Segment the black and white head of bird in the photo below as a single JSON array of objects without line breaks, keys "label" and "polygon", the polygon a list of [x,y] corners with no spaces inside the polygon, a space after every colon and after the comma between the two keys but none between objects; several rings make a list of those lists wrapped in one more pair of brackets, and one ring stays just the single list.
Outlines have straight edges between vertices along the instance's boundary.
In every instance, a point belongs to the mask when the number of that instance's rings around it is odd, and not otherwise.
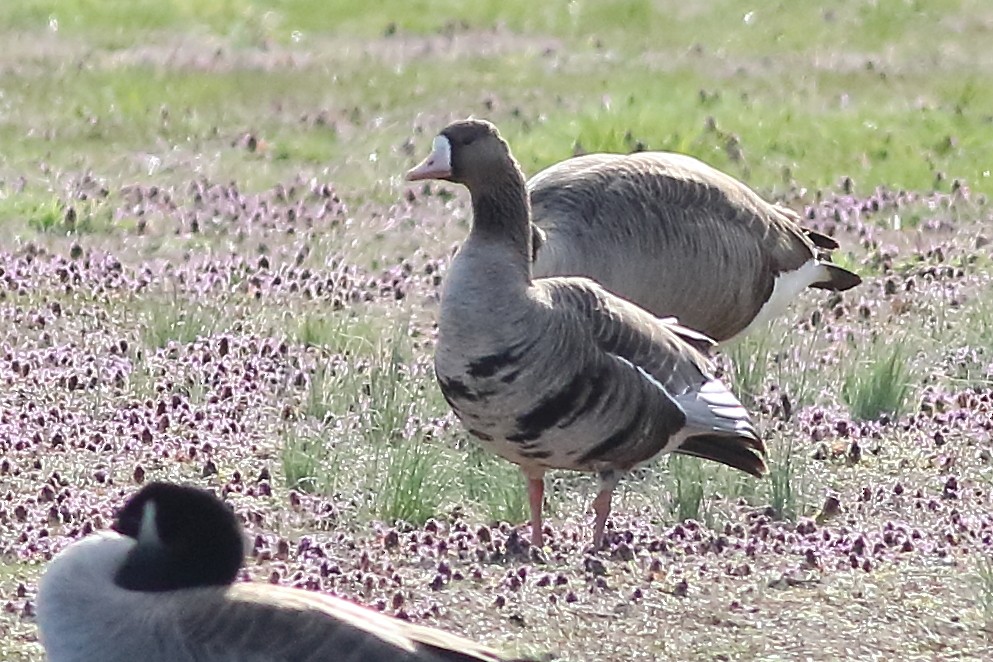
[{"label": "black and white head of bird", "polygon": [[124,588],[142,591],[166,591],[186,588],[229,584],[236,578],[244,556],[244,541],[240,524],[230,508],[210,492],[192,487],[156,482],[147,485],[129,499],[116,515],[112,530],[137,542],[116,575],[115,583]]}]

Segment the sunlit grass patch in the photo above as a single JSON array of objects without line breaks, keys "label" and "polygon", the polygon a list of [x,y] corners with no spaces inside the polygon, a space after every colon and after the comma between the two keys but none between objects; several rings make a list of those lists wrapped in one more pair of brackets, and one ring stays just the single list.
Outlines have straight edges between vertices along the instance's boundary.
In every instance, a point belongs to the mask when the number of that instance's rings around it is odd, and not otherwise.
[{"label": "sunlit grass patch", "polygon": [[705,494],[705,475],[704,462],[697,458],[682,456],[675,453],[668,462],[668,469],[671,474],[675,489],[673,495],[673,506],[674,514],[679,521],[701,519],[701,507],[703,503]]},{"label": "sunlit grass patch", "polygon": [[841,396],[849,408],[853,417],[860,420],[875,420],[884,416],[894,419],[906,412],[913,386],[914,372],[910,362],[915,358],[904,340],[877,339],[868,348],[865,359],[853,358],[841,388]]},{"label": "sunlit grass patch", "polygon": [[981,615],[989,632],[993,633],[993,560],[987,557],[981,557],[976,560],[975,568],[977,599],[977,605]]},{"label": "sunlit grass patch", "polygon": [[805,504],[805,496],[808,480],[806,475],[807,457],[795,447],[795,442],[792,436],[784,435],[766,443],[770,448],[769,473],[766,479],[769,504],[776,516],[781,519],[794,520],[804,512]]},{"label": "sunlit grass patch", "polygon": [[284,479],[287,487],[310,493],[334,494],[334,482],[329,483],[328,479],[337,475],[338,467],[331,468],[324,465],[331,453],[324,436],[319,432],[305,432],[290,428],[284,431],[281,438],[282,444],[280,452]]},{"label": "sunlit grass patch", "polygon": [[[460,451],[463,455],[463,464],[458,470],[460,489],[471,503],[475,505],[490,522],[506,522],[517,524],[526,521],[529,516],[529,506],[526,482],[519,468],[489,452],[477,442],[470,439]],[[551,490],[547,490],[546,501],[551,495]]]},{"label": "sunlit grass patch", "polygon": [[436,440],[431,415],[435,408],[431,391],[435,387],[432,372],[412,360],[401,330],[388,339],[373,343],[363,339],[349,353],[325,355],[314,368],[301,407],[305,427],[284,432],[283,471],[287,484],[308,491],[328,494],[346,491],[363,511],[383,521],[403,520],[417,525],[440,513],[442,506],[451,495],[456,461],[452,447]]},{"label": "sunlit grass patch", "polygon": [[727,352],[731,365],[730,382],[734,393],[746,407],[753,405],[758,398],[765,393],[771,376],[770,371],[772,360],[772,334],[767,330],[757,330],[736,341]]},{"label": "sunlit grass patch", "polygon": [[728,381],[734,393],[747,408],[753,408],[759,399],[774,388],[784,406],[793,409],[812,404],[817,400],[819,388],[823,386],[816,377],[826,375],[819,363],[825,346],[820,325],[811,327],[797,325],[794,317],[788,314],[773,321],[765,328],[755,330],[731,343],[725,351],[730,361],[731,371]]},{"label": "sunlit grass patch", "polygon": [[138,315],[140,322],[140,337],[145,346],[154,349],[163,349],[171,343],[186,345],[200,338],[206,337],[223,328],[230,319],[222,311],[222,306],[209,305],[171,297],[160,297],[144,302]]}]

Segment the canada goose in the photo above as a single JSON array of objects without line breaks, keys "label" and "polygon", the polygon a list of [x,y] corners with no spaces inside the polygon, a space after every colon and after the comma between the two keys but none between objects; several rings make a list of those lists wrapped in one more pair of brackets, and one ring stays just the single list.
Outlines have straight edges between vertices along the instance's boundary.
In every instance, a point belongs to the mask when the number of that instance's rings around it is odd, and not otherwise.
[{"label": "canada goose", "polygon": [[782,313],[797,294],[809,287],[843,292],[861,283],[860,276],[830,262],[829,252],[839,246],[833,238],[799,226],[799,215],[787,208],[767,202],[742,182],[690,156],[663,152],[644,152],[627,155],[598,153],[571,158],[540,171],[528,182],[536,242],[533,271],[535,277],[580,275],[590,277],[608,289],[659,316],[675,316],[683,324],[722,343],[767,322]]},{"label": "canada goose", "polygon": [[377,662],[397,660],[445,662],[494,661],[506,659],[472,641],[428,627],[414,625],[330,596],[304,590],[261,583],[234,583],[242,562],[244,545],[241,526],[226,505],[206,490],[164,483],[150,483],[130,498],[118,513],[111,531],[91,535],[69,546],[51,562],[40,581],[37,614],[41,640],[51,662],[276,662],[335,661]]},{"label": "canada goose", "polygon": [[714,342],[670,319],[661,319],[612,294],[587,277],[531,278],[532,237],[528,197],[522,172],[494,125],[482,120],[464,120],[448,125],[434,141],[431,155],[407,174],[407,180],[444,179],[468,187],[474,215],[471,231],[450,266],[443,288],[435,362],[436,373],[442,392],[469,432],[498,454],[519,465],[528,480],[533,545],[542,546],[543,472],[551,468],[596,472],[601,486],[595,501],[594,547],[600,548],[613,490],[624,472],[662,453],[676,452],[718,461],[759,477],[765,473],[764,445],[741,404],[714,375],[706,353]]}]

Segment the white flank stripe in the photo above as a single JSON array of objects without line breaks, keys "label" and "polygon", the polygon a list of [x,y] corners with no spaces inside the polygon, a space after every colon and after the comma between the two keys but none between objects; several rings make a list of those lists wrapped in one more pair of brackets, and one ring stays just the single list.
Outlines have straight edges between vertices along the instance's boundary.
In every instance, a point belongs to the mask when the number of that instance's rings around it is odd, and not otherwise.
[{"label": "white flank stripe", "polygon": [[785,311],[798,294],[815,282],[825,279],[828,275],[825,267],[815,259],[811,259],[798,269],[790,272],[785,272],[775,279],[773,290],[769,298],[759,311],[757,315],[747,327],[732,338],[723,343],[726,344],[743,336],[751,331],[764,325]]}]

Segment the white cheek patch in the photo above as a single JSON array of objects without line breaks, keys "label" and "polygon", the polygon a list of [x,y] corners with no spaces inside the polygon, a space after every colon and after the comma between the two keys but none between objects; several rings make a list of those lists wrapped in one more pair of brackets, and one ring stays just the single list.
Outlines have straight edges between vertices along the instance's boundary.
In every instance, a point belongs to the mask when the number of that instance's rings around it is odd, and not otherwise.
[{"label": "white cheek patch", "polygon": [[150,501],[145,504],[142,513],[142,518],[138,536],[138,543],[144,544],[160,546],[161,542],[156,525],[156,506],[154,502]]},{"label": "white cheek patch", "polygon": [[448,138],[442,135],[439,135],[434,138],[432,145],[432,152],[430,156],[430,162],[433,167],[438,168],[451,169],[451,144]]}]

